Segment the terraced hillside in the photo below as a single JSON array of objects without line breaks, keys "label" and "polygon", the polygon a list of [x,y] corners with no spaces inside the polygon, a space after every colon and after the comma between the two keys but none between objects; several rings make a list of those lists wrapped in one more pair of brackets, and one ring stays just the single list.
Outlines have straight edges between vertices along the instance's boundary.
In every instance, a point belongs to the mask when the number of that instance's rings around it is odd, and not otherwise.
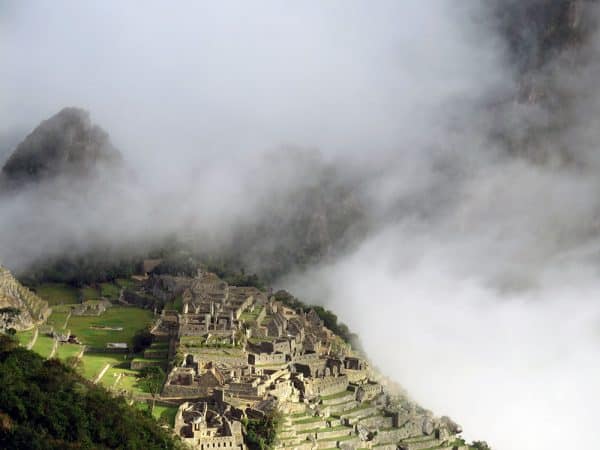
[{"label": "terraced hillside", "polygon": [[36,324],[45,321],[51,311],[48,306],[47,302],[43,300],[16,280],[8,270],[0,266],[0,330],[12,328],[18,331],[28,329],[32,327]]}]

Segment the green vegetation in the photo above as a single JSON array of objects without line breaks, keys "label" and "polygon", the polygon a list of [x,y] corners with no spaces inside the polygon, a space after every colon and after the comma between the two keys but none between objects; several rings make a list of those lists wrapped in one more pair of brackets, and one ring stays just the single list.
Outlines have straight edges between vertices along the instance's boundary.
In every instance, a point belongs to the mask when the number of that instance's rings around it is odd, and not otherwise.
[{"label": "green vegetation", "polygon": [[324,323],[326,327],[342,338],[345,342],[350,343],[355,346],[358,346],[358,336],[350,331],[346,324],[342,323],[338,323],[338,318],[333,312],[317,305],[307,305],[295,297],[285,290],[279,290],[274,295],[277,300],[290,307],[296,310],[306,310],[313,309]]},{"label": "green vegetation", "polygon": [[80,298],[80,293],[78,289],[63,283],[45,283],[34,286],[33,289],[37,295],[48,302],[50,306],[65,304],[74,304],[79,302]]},{"label": "green vegetation", "polygon": [[165,424],[171,427],[174,427],[175,419],[177,412],[178,408],[174,406],[169,406],[155,405],[152,414],[161,424]]},{"label": "green vegetation", "polygon": [[281,420],[279,413],[272,413],[260,419],[243,419],[242,422],[246,428],[246,443],[250,450],[266,450],[271,448],[275,440],[277,429]]},{"label": "green vegetation", "polygon": [[233,264],[229,264],[226,262],[221,261],[219,262],[212,262],[205,267],[207,271],[212,272],[231,285],[243,287],[254,287],[263,290],[264,286],[262,282],[256,274],[246,274],[244,268],[236,268],[237,266]]},{"label": "green vegetation", "polygon": [[105,282],[100,284],[100,296],[112,300],[118,300],[120,293],[120,289],[117,285],[113,283],[109,283]]},{"label": "green vegetation", "polygon": [[115,284],[120,288],[130,289],[134,289],[137,285],[136,281],[130,278],[118,278],[115,280]]},{"label": "green vegetation", "polygon": [[313,416],[315,417],[310,417],[294,421],[294,424],[298,425],[305,424],[322,421],[322,418],[317,416]]},{"label": "green vegetation", "polygon": [[132,346],[134,353],[138,353],[151,346],[153,340],[153,336],[148,328],[139,329],[135,334],[132,339]]},{"label": "green vegetation", "polygon": [[58,345],[56,354],[54,356],[61,360],[61,361],[66,362],[69,358],[77,356],[81,352],[83,348],[82,346],[76,344],[60,343]]},{"label": "green vegetation", "polygon": [[241,315],[239,319],[245,322],[251,323],[256,322],[257,318],[263,309],[262,305],[258,307],[255,307],[253,311],[252,312],[248,310],[244,311]]},{"label": "green vegetation", "polygon": [[121,257],[101,248],[92,248],[88,253],[75,256],[65,256],[48,260],[41,260],[35,265],[29,269],[27,273],[20,274],[20,278],[28,285],[34,285],[42,283],[63,283],[76,288],[103,282],[109,282],[119,278],[130,278],[137,270],[143,257]]},{"label": "green vegetation", "polygon": [[[132,346],[134,337],[139,330],[146,329],[152,320],[152,312],[134,307],[126,307],[115,306],[108,308],[101,316],[71,316],[68,327],[72,334],[76,335],[82,343],[97,348],[105,348],[107,343],[112,342],[125,342]],[[121,330],[101,329],[102,327],[115,328],[124,328]]]},{"label": "green vegetation", "polygon": [[48,358],[52,351],[54,344],[54,339],[41,333],[39,333],[36,341],[32,349],[35,352],[44,358]]},{"label": "green vegetation", "polygon": [[16,336],[20,345],[25,346],[25,347],[30,343],[32,339],[34,334],[34,330],[33,329],[25,331],[19,332],[18,332]]},{"label": "green vegetation", "polygon": [[471,443],[470,446],[473,450],[491,450],[491,447],[484,441],[475,441]]},{"label": "green vegetation", "polygon": [[19,346],[17,342],[5,336],[0,336],[0,388],[0,448],[8,450],[32,449],[36,450],[93,449],[177,449],[182,447],[169,432],[162,429],[151,416],[128,406],[123,398],[115,398],[102,388],[90,384],[56,359],[46,361],[38,355]]},{"label": "green vegetation", "polygon": [[71,305],[57,305],[52,308],[52,312],[47,320],[46,324],[52,326],[54,330],[58,331],[62,330],[65,324],[67,318],[71,310]]},{"label": "green vegetation", "polygon": [[82,375],[89,380],[94,380],[106,365],[117,365],[127,363],[125,356],[126,355],[110,353],[89,353],[85,352],[82,358]]},{"label": "green vegetation", "polygon": [[164,309],[169,310],[175,310],[179,312],[183,312],[183,299],[181,295],[179,295],[172,301],[166,302],[164,306]]},{"label": "green vegetation", "polygon": [[150,412],[153,412],[155,405],[157,395],[159,394],[166,377],[165,373],[162,368],[154,366],[144,367],[140,372],[138,383],[142,389],[152,395],[152,404]]},{"label": "green vegetation", "polygon": [[91,300],[95,300],[99,299],[100,295],[98,289],[91,287],[85,287],[81,289],[82,296],[84,300],[84,301]]}]

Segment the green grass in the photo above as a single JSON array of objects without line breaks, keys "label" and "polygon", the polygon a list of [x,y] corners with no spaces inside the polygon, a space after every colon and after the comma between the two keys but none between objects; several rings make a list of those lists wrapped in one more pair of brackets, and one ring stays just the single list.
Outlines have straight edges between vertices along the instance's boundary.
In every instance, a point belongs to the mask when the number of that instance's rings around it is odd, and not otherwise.
[{"label": "green grass", "polygon": [[58,358],[62,361],[66,361],[69,357],[78,355],[82,351],[82,346],[76,344],[58,343],[57,351],[54,356]]},{"label": "green grass", "polygon": [[262,311],[263,307],[262,306],[260,307],[255,307],[254,311],[252,313],[248,310],[244,311],[240,316],[240,320],[244,321],[245,322],[255,322],[257,318],[261,311]]},{"label": "green grass", "polygon": [[295,420],[292,422],[296,425],[306,424],[316,422],[322,421],[323,420],[322,418],[317,416],[318,417],[311,417],[304,419],[299,420]]},{"label": "green grass", "polygon": [[249,342],[255,344],[259,344],[263,342],[270,342],[276,339],[277,338],[273,337],[266,336],[264,337],[252,337],[248,339]]},{"label": "green grass", "polygon": [[83,368],[82,375],[86,378],[93,380],[107,364],[117,365],[128,364],[127,360],[124,359],[124,355],[107,353],[84,353],[83,358],[82,356]]},{"label": "green grass", "polygon": [[49,357],[53,347],[54,343],[54,339],[48,336],[42,335],[44,334],[39,333],[35,344],[32,349],[33,351],[37,353],[41,356],[45,358]]},{"label": "green grass", "polygon": [[52,308],[52,312],[48,319],[46,323],[54,328],[55,331],[63,330],[64,325],[67,317],[70,311],[70,306],[63,305],[59,305]]},{"label": "green grass", "polygon": [[172,301],[166,303],[164,307],[165,310],[175,310],[179,312],[183,312],[183,300],[181,295],[179,295]]},{"label": "green grass", "polygon": [[16,336],[20,344],[25,347],[27,346],[33,337],[34,333],[33,329],[25,331],[19,332],[18,332]]},{"label": "green grass", "polygon": [[128,289],[129,288],[133,289],[137,286],[137,282],[136,281],[132,279],[119,278],[115,280],[115,284],[119,287]]},{"label": "green grass", "polygon": [[342,436],[327,438],[319,439],[319,441],[344,441],[353,439],[357,436],[352,435],[348,435],[346,436]]},{"label": "green grass", "polygon": [[321,396],[321,399],[324,400],[331,400],[344,397],[353,392],[346,390],[333,394],[325,396]]},{"label": "green grass", "polygon": [[81,289],[81,292],[83,296],[84,301],[89,300],[96,300],[100,297],[98,289],[91,287],[86,287]]},{"label": "green grass", "polygon": [[66,284],[60,283],[45,283],[33,287],[38,296],[47,301],[50,306],[64,304],[73,304],[79,302],[79,290]]},{"label": "green grass", "polygon": [[148,358],[140,357],[136,357],[132,359],[132,361],[141,362],[145,362],[154,363],[159,362],[161,363],[166,362],[166,359]]},{"label": "green grass", "polygon": [[166,341],[154,341],[156,342],[152,342],[152,344],[150,346],[151,349],[160,350],[167,350],[169,346],[169,343]]},{"label": "green grass", "polygon": [[158,420],[164,420],[170,427],[174,427],[175,419],[177,412],[178,408],[173,406],[169,406],[155,405],[152,415]]},{"label": "green grass", "polygon": [[137,375],[139,372],[133,370],[120,368],[114,368],[110,370],[115,372],[113,373],[120,373],[123,375],[120,380],[116,387],[118,389],[124,389],[130,392],[139,393],[145,393],[140,387],[139,388]]},{"label": "green grass", "polygon": [[120,292],[120,288],[116,285],[112,283],[101,283],[100,286],[100,295],[103,297],[110,299],[116,300],[119,298]]},{"label": "green grass", "polygon": [[[98,348],[105,348],[107,343],[112,342],[125,342],[131,345],[133,337],[137,331],[145,328],[151,323],[153,315],[151,311],[133,307],[124,307],[114,306],[109,308],[101,316],[72,316],[69,321],[68,327],[75,336],[84,344]],[[93,329],[92,326],[123,327],[123,331]]]}]

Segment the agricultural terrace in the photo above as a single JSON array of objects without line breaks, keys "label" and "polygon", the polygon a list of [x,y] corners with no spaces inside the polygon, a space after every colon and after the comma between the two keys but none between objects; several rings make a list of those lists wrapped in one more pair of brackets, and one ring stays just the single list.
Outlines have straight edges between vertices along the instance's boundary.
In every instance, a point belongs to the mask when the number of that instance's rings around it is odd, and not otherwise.
[{"label": "agricultural terrace", "polygon": [[112,306],[99,316],[78,316],[72,315],[69,320],[67,328],[84,344],[94,348],[105,348],[107,343],[112,342],[126,342],[131,346],[133,337],[138,331],[147,327],[152,322],[153,314],[151,311],[133,307]]},{"label": "agricultural terrace", "polygon": [[63,283],[46,283],[38,285],[32,287],[38,296],[47,301],[50,306],[65,304],[71,304],[78,303],[80,298],[80,290],[76,288]]},{"label": "agricultural terrace", "polygon": [[100,293],[101,297],[106,298],[110,300],[117,300],[119,297],[121,288],[115,284],[111,283],[100,283]]}]

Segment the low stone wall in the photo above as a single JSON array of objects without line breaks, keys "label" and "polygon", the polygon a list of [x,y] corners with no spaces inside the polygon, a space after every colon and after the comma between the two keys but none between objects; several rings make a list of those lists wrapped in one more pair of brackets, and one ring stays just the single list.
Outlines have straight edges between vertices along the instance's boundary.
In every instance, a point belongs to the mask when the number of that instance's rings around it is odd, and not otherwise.
[{"label": "low stone wall", "polygon": [[302,432],[302,431],[314,429],[319,428],[323,428],[327,425],[326,424],[325,420],[321,420],[319,421],[315,421],[307,423],[293,424],[291,427],[297,431],[295,432]]},{"label": "low stone wall", "polygon": [[155,349],[149,348],[144,351],[144,358],[165,359],[168,357],[168,348],[162,349]]},{"label": "low stone wall", "polygon": [[343,373],[347,376],[350,383],[359,383],[357,382],[365,381],[368,377],[368,370],[359,370],[345,369]]},{"label": "low stone wall", "polygon": [[337,415],[343,415],[345,411],[348,411],[353,409],[357,407],[358,403],[355,401],[350,401],[350,402],[334,405],[330,405],[329,408],[330,414]]},{"label": "low stone wall", "polygon": [[322,402],[323,405],[327,406],[329,405],[334,406],[338,404],[345,403],[351,401],[355,399],[355,393],[350,391],[348,391],[346,396],[330,399],[323,399]]},{"label": "low stone wall", "polygon": [[370,417],[364,419],[360,421],[361,424],[369,428],[392,428],[393,424],[393,417],[378,416],[374,416]]},{"label": "low stone wall", "polygon": [[358,410],[341,414],[342,418],[348,419],[352,422],[356,421],[351,419],[358,419],[364,417],[365,417],[376,414],[378,411],[376,407],[367,407],[369,408],[365,408]]},{"label": "low stone wall", "polygon": [[183,385],[172,385],[168,384],[165,385],[161,394],[162,397],[182,397],[188,398],[201,397],[206,396],[207,392],[206,389],[198,385],[185,386]]},{"label": "low stone wall", "polygon": [[328,441],[320,440],[318,443],[318,449],[324,449],[338,447],[347,446],[347,448],[355,448],[360,447],[360,443],[361,443],[360,439],[357,435],[354,439],[347,439],[340,441],[331,440],[333,441],[326,440]]},{"label": "low stone wall", "polygon": [[309,396],[314,395],[320,395],[325,396],[334,394],[346,390],[348,386],[348,378],[343,375],[338,377],[312,378],[306,379],[304,380],[305,394]]},{"label": "low stone wall", "polygon": [[398,446],[395,444],[383,444],[379,445],[372,446],[373,450],[397,450]]},{"label": "low stone wall", "polygon": [[130,366],[132,370],[140,370],[146,367],[159,367],[164,365],[164,361],[160,360],[153,361],[147,360],[132,360]]},{"label": "low stone wall", "polygon": [[407,450],[419,450],[435,448],[441,444],[440,440],[433,438],[429,439],[425,439],[420,441],[412,442],[414,441],[404,442],[400,443],[400,448],[404,448]]},{"label": "low stone wall", "polygon": [[333,430],[329,431],[325,431],[316,433],[317,440],[318,439],[327,439],[337,437],[347,436],[353,434],[353,430],[352,429],[347,427],[347,428]]}]

